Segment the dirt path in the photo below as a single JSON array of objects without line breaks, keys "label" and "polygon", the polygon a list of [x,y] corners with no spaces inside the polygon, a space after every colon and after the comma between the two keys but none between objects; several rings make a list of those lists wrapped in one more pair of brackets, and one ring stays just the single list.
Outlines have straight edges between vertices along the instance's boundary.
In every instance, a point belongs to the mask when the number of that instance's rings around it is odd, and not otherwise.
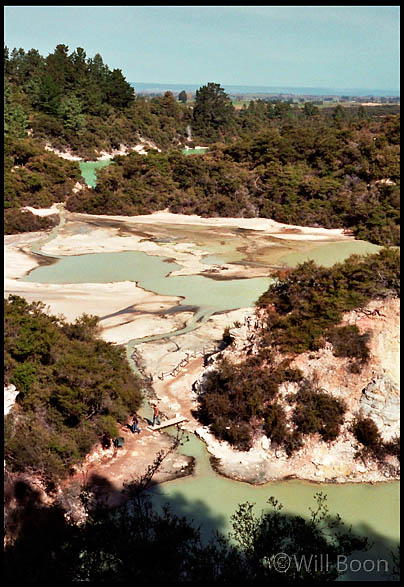
[{"label": "dirt path", "polygon": [[188,419],[184,424],[184,428],[193,431],[198,425],[191,412],[195,408],[196,404],[195,398],[191,392],[193,382],[199,377],[203,370],[203,357],[199,357],[189,362],[188,366],[182,367],[180,372],[176,377],[168,376],[162,381],[159,380],[154,383],[154,389],[158,398],[160,411],[168,418],[173,418],[178,414]]},{"label": "dirt path", "polygon": [[[92,454],[79,473],[75,477],[75,481],[91,485],[99,496],[108,496],[108,505],[115,505],[123,501],[122,490],[125,482],[135,481],[145,474],[148,468],[154,461],[160,452],[168,452],[173,443],[173,439],[162,431],[149,431],[145,420],[138,418],[141,430],[140,434],[134,434],[126,427],[120,427],[120,434],[124,439],[124,444],[122,448],[111,448],[104,450],[99,446]],[[174,451],[167,455],[152,481],[159,483],[191,474],[193,467],[193,459]]]}]

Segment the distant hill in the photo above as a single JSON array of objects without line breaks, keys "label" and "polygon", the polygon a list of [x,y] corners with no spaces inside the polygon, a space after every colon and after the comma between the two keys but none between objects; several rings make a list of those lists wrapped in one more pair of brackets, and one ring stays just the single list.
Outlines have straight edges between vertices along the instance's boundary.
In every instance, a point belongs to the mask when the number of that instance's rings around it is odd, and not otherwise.
[{"label": "distant hill", "polygon": [[[318,87],[261,86],[228,85],[221,84],[227,94],[247,94],[251,95],[260,94],[269,95],[324,96],[330,97],[333,96],[339,97],[343,96],[358,97],[384,97],[399,98],[399,91],[393,90],[369,89],[342,89]],[[171,91],[175,93],[184,90],[190,92],[194,92],[199,89],[202,84],[155,83],[141,82],[129,82],[135,89],[137,94],[141,94],[158,93],[167,91]]]}]

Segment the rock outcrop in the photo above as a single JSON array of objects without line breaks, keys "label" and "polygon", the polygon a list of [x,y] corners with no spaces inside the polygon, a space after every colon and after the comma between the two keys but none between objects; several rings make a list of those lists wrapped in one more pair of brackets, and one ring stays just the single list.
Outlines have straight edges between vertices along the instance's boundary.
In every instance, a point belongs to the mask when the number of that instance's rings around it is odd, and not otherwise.
[{"label": "rock outcrop", "polygon": [[384,440],[389,440],[400,433],[400,394],[398,385],[386,374],[380,374],[373,379],[362,391],[362,395],[359,402],[361,415],[371,418],[378,427]]},{"label": "rock outcrop", "polygon": [[4,386],[4,415],[7,415],[9,413],[15,402],[15,400],[19,393],[16,389],[15,385],[11,384],[7,386]]}]

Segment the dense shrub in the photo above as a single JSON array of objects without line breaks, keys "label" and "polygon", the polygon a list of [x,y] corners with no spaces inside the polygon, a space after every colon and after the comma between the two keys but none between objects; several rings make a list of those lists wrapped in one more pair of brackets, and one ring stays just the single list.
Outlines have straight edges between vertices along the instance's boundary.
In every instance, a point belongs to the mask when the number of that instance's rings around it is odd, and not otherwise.
[{"label": "dense shrub", "polygon": [[341,400],[333,397],[324,391],[319,389],[313,389],[307,385],[302,385],[295,398],[296,405],[293,415],[293,419],[298,431],[305,435],[318,433],[324,441],[333,441],[338,437],[344,414],[347,408],[346,404]]},{"label": "dense shrub", "polygon": [[369,417],[357,417],[353,423],[352,427],[352,431],[355,437],[363,447],[357,452],[357,457],[374,459],[381,465],[385,465],[387,455],[395,456],[400,462],[400,438],[396,437],[388,441],[383,441],[378,428],[374,421]]},{"label": "dense shrub", "polygon": [[282,445],[289,436],[286,424],[286,416],[282,407],[278,404],[275,403],[268,406],[265,411],[264,420],[264,426],[263,428],[265,433],[275,445]]},{"label": "dense shrub", "polygon": [[253,418],[261,417],[264,406],[276,396],[279,382],[275,369],[264,367],[257,367],[253,361],[248,360],[239,365],[232,365],[224,359],[214,371],[209,372],[204,383],[204,392],[199,397],[199,405],[196,415],[202,423],[211,425],[212,432],[219,438],[226,440],[241,450],[248,450],[251,445],[253,427],[250,423]]},{"label": "dense shrub", "polygon": [[366,305],[371,299],[400,296],[400,251],[392,248],[383,248],[379,253],[365,256],[353,255],[342,263],[338,263],[329,268],[317,266],[313,261],[303,263],[282,277],[278,274],[278,279],[257,301],[258,308],[266,308],[267,323],[262,333],[261,346],[275,345],[283,352],[300,353],[309,350],[316,350],[323,344],[322,339],[329,336],[336,345],[336,352],[344,356],[350,356],[365,362],[368,356],[367,343],[370,337],[366,334],[360,335],[354,327],[335,328],[342,318],[344,312]]},{"label": "dense shrub", "polygon": [[371,332],[366,332],[361,335],[357,326],[355,325],[348,325],[340,327],[333,327],[327,332],[328,339],[333,345],[333,352],[336,357],[348,357],[357,361],[351,364],[351,371],[356,372],[360,372],[362,365],[368,362],[370,356],[369,349],[367,344],[371,337]]},{"label": "dense shrub", "polygon": [[358,441],[366,447],[371,449],[375,449],[381,444],[381,439],[379,431],[377,426],[371,418],[357,418],[353,425],[353,431],[354,435]]},{"label": "dense shrub", "polygon": [[38,216],[27,210],[11,209],[6,209],[4,212],[4,235],[26,232],[42,231],[45,230],[50,229],[57,225],[59,221],[58,215],[52,215],[44,217]]},{"label": "dense shrub", "polygon": [[62,318],[44,314],[44,305],[38,302],[28,303],[18,296],[10,296],[5,302],[5,343],[6,369],[5,382],[15,384],[19,393],[16,406],[6,417],[5,457],[10,469],[18,471],[29,469],[49,477],[65,476],[72,464],[80,462],[104,433],[116,434],[116,421],[124,423],[130,413],[139,407],[141,396],[139,378],[133,374],[127,361],[124,349],[98,339],[98,318],[84,315],[71,324]]},{"label": "dense shrub", "polygon": [[28,211],[21,211],[21,207],[26,206],[37,208],[49,207],[56,202],[64,202],[81,176],[78,163],[61,159],[54,154],[44,150],[33,139],[19,139],[7,138],[5,142],[4,202],[4,224],[5,234],[10,234],[48,229],[54,226],[57,222],[57,217],[39,217]]},{"label": "dense shrub", "polygon": [[389,441],[384,443],[384,449],[386,452],[386,454],[392,455],[396,457],[400,462],[400,437],[396,436],[398,437],[396,437]]},{"label": "dense shrub", "polygon": [[70,211],[97,213],[105,213],[106,208],[110,214],[137,215],[168,208],[171,212],[197,214],[205,217],[216,216],[251,216],[255,215],[246,190],[250,179],[249,173],[241,169],[236,171],[231,163],[207,156],[185,156],[181,152],[161,153],[150,151],[147,157],[134,153],[114,159],[115,165],[101,169],[95,190],[84,190],[70,198],[67,206]]},{"label": "dense shrub", "polygon": [[240,450],[249,450],[257,427],[262,421],[267,434],[277,442],[282,445],[282,435],[290,436],[282,429],[283,415],[282,410],[273,402],[277,395],[279,385],[284,381],[300,381],[302,377],[300,370],[289,368],[290,360],[282,361],[279,365],[275,365],[270,354],[266,354],[265,359],[259,355],[251,357],[236,366],[225,360],[218,364],[216,369],[208,373],[204,383],[203,393],[199,397],[199,404],[196,415],[203,424],[210,425],[211,431],[219,438],[227,441]]}]

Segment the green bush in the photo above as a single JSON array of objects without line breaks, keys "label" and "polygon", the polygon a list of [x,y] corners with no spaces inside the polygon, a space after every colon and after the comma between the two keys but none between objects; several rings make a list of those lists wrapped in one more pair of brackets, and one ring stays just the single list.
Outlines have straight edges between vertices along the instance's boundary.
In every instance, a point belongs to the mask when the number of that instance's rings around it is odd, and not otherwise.
[{"label": "green bush", "polygon": [[218,428],[216,423],[212,425],[211,429],[216,436],[220,435],[222,439],[228,442],[238,450],[247,451],[252,447],[252,431],[250,426],[246,422],[232,423],[229,422],[225,429],[221,428]]},{"label": "green bush", "polygon": [[4,209],[4,234],[8,235],[26,232],[31,232],[47,230],[52,228],[58,224],[59,220],[58,215],[53,215],[42,217],[33,214],[29,211],[22,211],[18,209]]},{"label": "green bush", "polygon": [[300,433],[305,435],[319,433],[324,441],[333,441],[338,437],[347,407],[344,401],[335,398],[324,391],[319,389],[312,389],[309,383],[301,386],[295,398],[296,405],[293,415],[293,420],[296,427]]},{"label": "green bush", "polygon": [[330,268],[317,266],[313,261],[305,262],[278,279],[257,301],[257,307],[266,309],[266,324],[262,333],[261,346],[277,346],[282,353],[300,353],[310,350],[318,350],[324,343],[324,338],[328,337],[335,345],[335,352],[340,356],[349,356],[365,363],[369,355],[367,345],[370,336],[366,333],[361,336],[355,326],[335,327],[341,320],[344,312],[366,305],[371,299],[400,296],[400,250],[384,247],[379,253],[365,256],[352,255],[345,262],[336,264]]},{"label": "green bush", "polygon": [[389,455],[396,457],[400,462],[400,438],[396,437],[388,441],[383,441],[377,426],[371,418],[357,417],[352,426],[352,431],[355,437],[363,447],[358,451],[356,456],[364,458],[370,457],[378,462],[383,467],[386,463],[386,457]]},{"label": "green bush", "polygon": [[47,217],[39,217],[26,210],[21,210],[21,207],[28,206],[36,208],[50,207],[54,202],[63,202],[71,193],[75,183],[80,179],[80,171],[77,162],[68,161],[60,158],[54,154],[43,149],[40,144],[31,139],[13,139],[9,137],[5,140],[4,203],[5,210],[4,217],[4,228],[6,234],[44,230],[51,228],[57,224],[59,219],[57,214]]},{"label": "green bush", "polygon": [[286,425],[286,415],[280,404],[273,404],[266,407],[264,418],[264,431],[267,436],[270,437],[272,442],[277,445],[283,445],[289,434]]},{"label": "green bush", "polygon": [[371,418],[357,418],[353,425],[353,432],[356,439],[362,444],[370,449],[375,450],[381,443],[381,437],[377,426]]},{"label": "green bush", "polygon": [[329,330],[328,335],[328,339],[333,345],[333,352],[336,357],[343,357],[356,358],[362,363],[366,363],[369,359],[369,349],[367,345],[371,337],[371,333],[367,332],[361,335],[357,326],[355,325],[346,325],[348,326],[336,327]]}]

